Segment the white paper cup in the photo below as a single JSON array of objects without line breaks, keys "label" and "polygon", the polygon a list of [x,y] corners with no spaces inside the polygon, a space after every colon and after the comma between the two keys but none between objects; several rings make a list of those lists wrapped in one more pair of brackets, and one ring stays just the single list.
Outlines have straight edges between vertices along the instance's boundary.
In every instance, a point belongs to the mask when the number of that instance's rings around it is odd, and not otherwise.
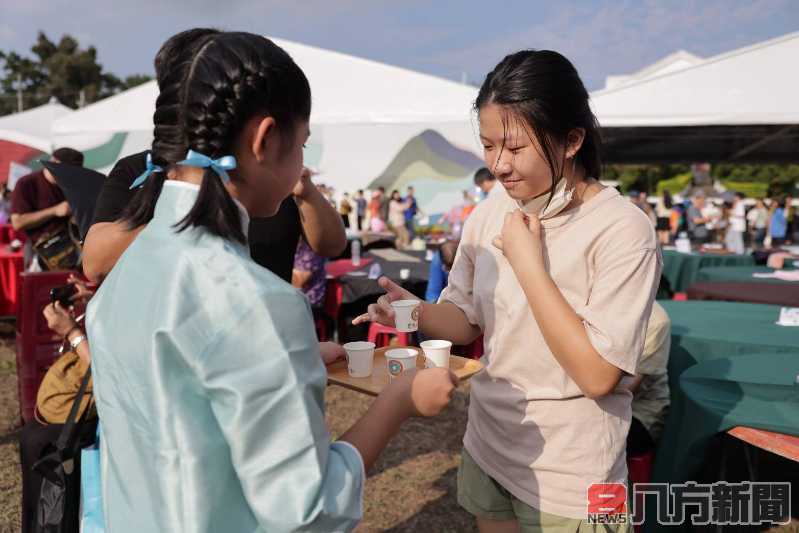
[{"label": "white paper cup", "polygon": [[404,268],[400,270],[400,279],[404,280],[408,280],[410,277],[410,273],[411,273],[410,269],[406,268]]},{"label": "white paper cup", "polygon": [[375,344],[371,342],[356,341],[342,345],[347,354],[348,370],[349,376],[358,378],[370,376],[373,371],[373,367]]},{"label": "white paper cup", "polygon": [[449,368],[450,354],[452,342],[444,340],[429,340],[421,343],[420,345],[426,357],[426,367],[429,368],[440,367],[445,368]]},{"label": "white paper cup", "polygon": [[385,357],[387,362],[388,372],[391,379],[392,379],[400,375],[404,371],[416,368],[416,361],[419,351],[412,348],[398,348],[385,351]]},{"label": "white paper cup", "polygon": [[419,315],[421,300],[400,300],[390,303],[395,313],[395,328],[400,332],[413,332],[418,330]]}]

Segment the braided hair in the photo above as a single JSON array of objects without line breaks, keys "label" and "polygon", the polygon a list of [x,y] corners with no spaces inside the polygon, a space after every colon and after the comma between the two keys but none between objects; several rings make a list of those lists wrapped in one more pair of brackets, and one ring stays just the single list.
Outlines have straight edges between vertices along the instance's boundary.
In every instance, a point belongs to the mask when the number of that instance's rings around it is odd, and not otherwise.
[{"label": "braided hair", "polygon": [[210,35],[215,35],[221,33],[219,30],[208,28],[193,28],[174,35],[164,42],[157,53],[154,62],[154,67],[156,75],[156,79],[159,89],[164,85],[165,79],[170,73],[183,64],[190,64],[191,59],[202,44],[202,39]]},{"label": "braided hair", "polygon": [[[214,159],[234,153],[234,144],[249,118],[261,113],[273,117],[284,140],[293,138],[296,126],[310,117],[311,97],[307,78],[284,50],[262,36],[241,32],[223,32],[199,35],[188,50],[184,48],[175,49],[176,58],[163,62],[171,67],[162,77],[161,91],[156,101],[154,138],[152,146],[153,163],[166,169],[184,159],[189,148]],[[246,243],[246,237],[242,231],[238,209],[221,180],[212,169],[206,168],[196,203],[185,218],[177,224],[178,232],[193,227],[201,227],[220,237]],[[152,175],[130,204],[123,217],[131,229],[149,223],[166,177],[166,171]]]}]

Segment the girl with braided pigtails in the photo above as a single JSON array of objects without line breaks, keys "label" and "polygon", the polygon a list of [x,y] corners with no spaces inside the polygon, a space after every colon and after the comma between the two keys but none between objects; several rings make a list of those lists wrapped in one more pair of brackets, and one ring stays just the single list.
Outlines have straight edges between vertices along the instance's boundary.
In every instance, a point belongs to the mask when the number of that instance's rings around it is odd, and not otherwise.
[{"label": "girl with braided pigtails", "polygon": [[101,424],[102,479],[106,528],[111,532],[348,531],[361,520],[364,473],[407,417],[438,414],[447,404],[454,386],[451,375],[444,369],[423,370],[396,378],[359,421],[334,443],[324,425],[325,374],[307,301],[292,287],[251,260],[246,244],[248,217],[272,216],[294,187],[302,167],[302,147],[309,135],[310,89],[304,73],[282,49],[259,35],[235,32],[201,34],[185,59],[169,62],[175,67],[165,76],[156,105],[154,139],[147,169],[133,185],[143,185],[124,215],[131,228],[147,225],[122,255],[92,301],[86,318],[93,355],[94,387]]}]

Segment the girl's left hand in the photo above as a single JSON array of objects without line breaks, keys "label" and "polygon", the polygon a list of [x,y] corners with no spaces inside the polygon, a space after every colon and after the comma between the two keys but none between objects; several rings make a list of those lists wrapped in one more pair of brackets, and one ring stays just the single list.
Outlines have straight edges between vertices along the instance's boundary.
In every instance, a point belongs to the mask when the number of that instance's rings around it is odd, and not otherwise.
[{"label": "girl's left hand", "polygon": [[523,268],[543,267],[542,230],[540,221],[536,215],[528,215],[519,210],[506,214],[501,235],[494,238],[493,243],[505,256],[514,269]]},{"label": "girl's left hand", "polygon": [[76,292],[71,299],[74,304],[80,303],[81,304],[86,304],[90,300],[94,293],[94,291],[88,288],[87,284],[77,278],[74,274],[69,274],[68,283],[74,284],[76,288]]}]

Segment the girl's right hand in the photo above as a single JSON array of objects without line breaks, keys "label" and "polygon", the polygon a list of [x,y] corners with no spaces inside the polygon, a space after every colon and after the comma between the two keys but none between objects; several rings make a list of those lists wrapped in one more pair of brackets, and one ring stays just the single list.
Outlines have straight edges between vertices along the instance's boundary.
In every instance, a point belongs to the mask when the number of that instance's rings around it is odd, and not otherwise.
[{"label": "girl's right hand", "polygon": [[387,390],[390,394],[395,394],[398,400],[406,406],[409,416],[418,416],[429,417],[437,415],[449,404],[452,394],[457,386],[457,378],[449,369],[441,368],[432,368],[406,371],[392,381]]},{"label": "girl's right hand", "polygon": [[73,329],[77,327],[77,324],[70,314],[68,310],[64,309],[58,301],[53,304],[48,304],[43,310],[43,314],[47,322],[49,328],[63,338]]},{"label": "girl's right hand", "polygon": [[416,300],[420,299],[415,295],[399,286],[388,278],[384,276],[378,279],[378,283],[387,293],[380,297],[375,304],[369,304],[367,313],[361,315],[355,318],[352,322],[353,326],[367,322],[376,322],[384,326],[395,327],[395,314],[391,306],[391,302],[409,299]]}]

